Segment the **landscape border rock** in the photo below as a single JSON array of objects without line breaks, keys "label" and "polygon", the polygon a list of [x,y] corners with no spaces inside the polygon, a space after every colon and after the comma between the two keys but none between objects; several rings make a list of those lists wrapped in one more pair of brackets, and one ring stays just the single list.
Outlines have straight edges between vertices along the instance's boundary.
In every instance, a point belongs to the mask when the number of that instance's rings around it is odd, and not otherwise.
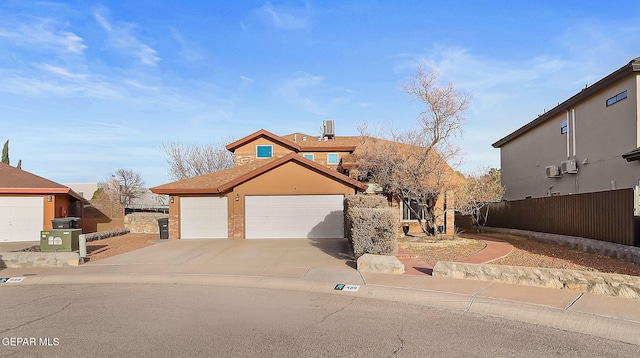
[{"label": "landscape border rock", "polygon": [[551,288],[628,298],[640,300],[640,277],[617,274],[609,274],[600,272],[542,268],[484,264],[474,264],[440,261],[434,267],[432,276],[440,277],[486,281]]},{"label": "landscape border rock", "polygon": [[506,228],[485,227],[483,231],[517,235],[525,237],[529,239],[545,243],[550,243],[581,250],[587,252],[591,252],[626,261],[640,264],[640,247],[636,247],[603,241],[580,237],[523,230]]},{"label": "landscape border rock", "polygon": [[130,233],[130,229],[124,228],[120,228],[122,229],[117,229],[108,231],[98,232],[93,233],[85,234],[85,238],[87,242],[104,239],[116,236],[124,235]]},{"label": "landscape border rock", "polygon": [[357,259],[357,270],[360,272],[382,273],[397,274],[403,274],[405,270],[404,264],[395,256],[364,254]]}]

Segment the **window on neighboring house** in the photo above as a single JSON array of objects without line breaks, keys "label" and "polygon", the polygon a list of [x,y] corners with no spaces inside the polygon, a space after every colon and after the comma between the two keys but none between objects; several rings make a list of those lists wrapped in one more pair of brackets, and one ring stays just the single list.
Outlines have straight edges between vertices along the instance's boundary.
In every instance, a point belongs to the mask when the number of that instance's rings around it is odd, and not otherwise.
[{"label": "window on neighboring house", "polygon": [[612,105],[622,100],[627,98],[627,92],[626,90],[622,92],[608,99],[607,98],[606,105],[607,107]]},{"label": "window on neighboring house", "polygon": [[339,157],[338,153],[328,153],[327,156],[327,164],[331,164],[335,165],[339,164]]},{"label": "window on neighboring house", "polygon": [[303,157],[312,161],[314,161],[314,154],[312,153],[306,153],[302,155],[304,156]]},{"label": "window on neighboring house", "polygon": [[259,158],[271,158],[273,155],[273,146],[271,145],[257,145],[256,148],[256,157]]},{"label": "window on neighboring house", "polygon": [[568,131],[568,123],[567,121],[563,121],[561,124],[561,134],[566,134]]},{"label": "window on neighboring house", "polygon": [[[402,203],[402,221],[418,221],[418,216],[409,208],[403,200]],[[426,216],[425,210],[423,210],[416,200],[412,199],[410,202],[410,207],[414,209],[419,215],[421,220],[425,220]]]}]

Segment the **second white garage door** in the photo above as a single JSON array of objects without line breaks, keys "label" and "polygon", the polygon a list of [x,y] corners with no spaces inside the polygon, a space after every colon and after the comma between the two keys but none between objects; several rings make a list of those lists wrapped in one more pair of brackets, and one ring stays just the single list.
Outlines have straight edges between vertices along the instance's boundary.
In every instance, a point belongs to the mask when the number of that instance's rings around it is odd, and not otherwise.
[{"label": "second white garage door", "polygon": [[245,196],[245,227],[247,239],[292,238],[344,238],[343,211],[343,195],[301,195],[297,196]]},{"label": "second white garage door", "polygon": [[29,241],[40,241],[40,231],[43,230],[44,212],[44,207],[43,198],[39,196],[31,197],[0,197],[0,241],[16,242]]},{"label": "second white garage door", "polygon": [[182,197],[180,200],[180,239],[224,239],[228,238],[228,208],[227,197]]}]

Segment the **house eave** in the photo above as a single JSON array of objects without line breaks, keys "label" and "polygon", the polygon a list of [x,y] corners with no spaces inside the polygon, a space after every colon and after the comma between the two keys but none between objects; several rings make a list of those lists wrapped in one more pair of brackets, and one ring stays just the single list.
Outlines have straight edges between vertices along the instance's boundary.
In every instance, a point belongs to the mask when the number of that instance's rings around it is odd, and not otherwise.
[{"label": "house eave", "polygon": [[624,159],[628,162],[631,162],[640,160],[640,147],[621,155],[623,159]]},{"label": "house eave", "polygon": [[82,202],[86,202],[86,200],[78,194],[68,188],[0,188],[0,195],[4,194],[15,195],[45,195],[66,194]]},{"label": "house eave", "polygon": [[590,86],[581,91],[537,118],[521,127],[515,131],[492,144],[493,148],[499,148],[523,134],[543,123],[568,110],[573,107],[578,103],[607,87],[628,76],[636,72],[640,72],[640,57],[634,59],[624,66]]}]

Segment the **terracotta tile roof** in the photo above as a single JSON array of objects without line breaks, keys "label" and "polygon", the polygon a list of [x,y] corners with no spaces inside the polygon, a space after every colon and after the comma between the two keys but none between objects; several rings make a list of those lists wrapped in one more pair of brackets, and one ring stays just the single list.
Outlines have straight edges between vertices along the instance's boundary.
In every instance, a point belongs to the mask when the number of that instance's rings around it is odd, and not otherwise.
[{"label": "terracotta tile roof", "polygon": [[284,157],[259,160],[239,166],[208,174],[182,180],[151,188],[152,192],[158,194],[211,194],[228,192],[238,185],[245,182],[288,162],[294,161],[313,170],[319,171],[362,191],[366,190],[367,185],[305,158],[292,152]]},{"label": "terracotta tile roof", "polygon": [[83,200],[81,196],[74,192],[68,187],[28,172],[11,166],[4,163],[0,163],[0,193],[5,194],[68,194],[79,200]]},{"label": "terracotta tile roof", "polygon": [[[362,136],[337,136],[333,138],[319,141],[317,136],[313,136],[302,133],[292,133],[280,137],[286,139],[301,146],[301,151],[310,151],[320,149],[324,149],[335,150],[335,148],[341,148],[343,147],[352,148],[351,151],[355,150],[358,145],[362,144]],[[302,139],[306,137],[306,141]]]}]

